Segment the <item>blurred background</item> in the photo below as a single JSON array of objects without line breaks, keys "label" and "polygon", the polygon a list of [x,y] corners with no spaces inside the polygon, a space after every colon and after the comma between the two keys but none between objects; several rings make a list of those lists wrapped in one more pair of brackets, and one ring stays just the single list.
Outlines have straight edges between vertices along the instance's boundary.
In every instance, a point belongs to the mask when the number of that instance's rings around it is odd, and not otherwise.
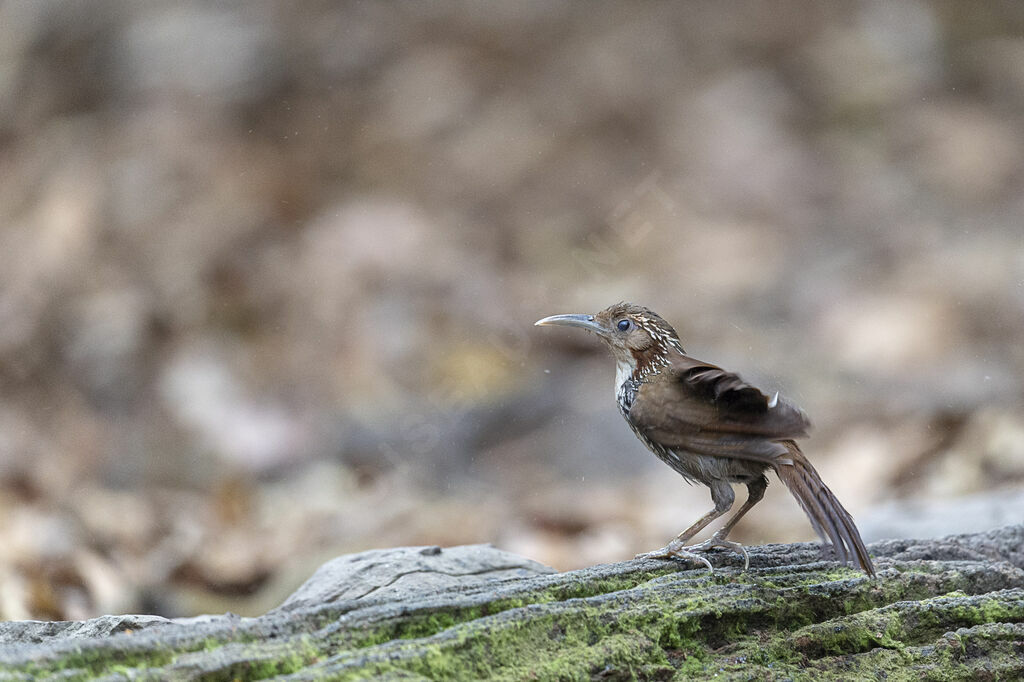
[{"label": "blurred background", "polygon": [[[575,331],[531,327],[543,315],[598,310],[622,299],[649,305],[675,325],[691,355],[733,369],[768,391],[779,390],[806,409],[816,426],[804,449],[871,540],[981,530],[1024,519],[1024,4],[1017,2],[568,3],[174,2],[7,0],[0,10],[0,618],[64,619],[127,611],[179,616],[230,610],[249,616],[273,607],[328,557],[381,546],[489,542],[561,569],[619,560],[659,547],[712,506],[706,488],[689,486],[643,448],[616,413],[612,362],[595,338]],[[746,544],[814,539],[812,528],[775,478],[764,501],[733,533]]]}]

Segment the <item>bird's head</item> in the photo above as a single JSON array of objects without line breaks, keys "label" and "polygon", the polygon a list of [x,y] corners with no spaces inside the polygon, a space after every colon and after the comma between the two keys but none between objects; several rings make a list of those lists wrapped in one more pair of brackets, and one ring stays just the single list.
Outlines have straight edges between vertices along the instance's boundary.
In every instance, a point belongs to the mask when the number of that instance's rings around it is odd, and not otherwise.
[{"label": "bird's head", "polygon": [[634,379],[642,379],[666,366],[672,352],[684,353],[677,333],[663,318],[647,308],[623,301],[595,314],[569,314],[546,317],[536,322],[537,327],[553,325],[579,327],[595,333],[608,345],[617,363],[620,373],[625,372]]}]

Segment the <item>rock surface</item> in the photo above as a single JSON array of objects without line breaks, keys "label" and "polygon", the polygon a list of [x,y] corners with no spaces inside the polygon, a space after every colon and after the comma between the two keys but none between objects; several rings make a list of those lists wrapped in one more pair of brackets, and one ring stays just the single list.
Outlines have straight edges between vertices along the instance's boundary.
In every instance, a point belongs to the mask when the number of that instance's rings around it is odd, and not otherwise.
[{"label": "rock surface", "polygon": [[326,563],[276,610],[292,611],[302,608],[373,597],[393,601],[414,600],[454,586],[468,587],[483,582],[554,573],[553,569],[526,558],[485,545],[469,545],[445,549],[435,546],[375,550],[339,557]]},{"label": "rock surface", "polygon": [[63,679],[324,679],[687,679],[714,676],[718,679],[1016,679],[1024,675],[1024,524],[989,532],[925,541],[885,541],[871,546],[879,574],[877,581],[821,558],[819,546],[808,544],[752,547],[750,572],[740,572],[738,556],[714,554],[715,574],[673,562],[631,561],[558,574],[537,563],[487,546],[397,548],[344,556],[327,563],[283,605],[259,618],[240,618],[231,614],[172,620],[149,616],[109,616],[76,623],[13,622],[0,625],[0,680]]}]

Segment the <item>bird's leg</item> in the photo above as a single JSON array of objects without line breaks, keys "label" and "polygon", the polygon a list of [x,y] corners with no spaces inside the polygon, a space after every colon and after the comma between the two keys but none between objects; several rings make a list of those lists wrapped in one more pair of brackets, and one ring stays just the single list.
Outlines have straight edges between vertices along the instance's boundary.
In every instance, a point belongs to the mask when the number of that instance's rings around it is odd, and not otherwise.
[{"label": "bird's leg", "polygon": [[677,535],[677,536],[670,544],[678,544],[683,545],[700,532],[712,522],[726,513],[731,507],[731,502],[722,509],[716,503],[716,507],[704,515],[688,528]]},{"label": "bird's leg", "polygon": [[704,515],[688,528],[682,532],[666,546],[654,551],[638,555],[634,558],[660,558],[665,559],[675,557],[697,561],[706,565],[709,571],[713,571],[713,567],[707,559],[685,548],[686,542],[712,522],[729,511],[734,501],[734,493],[730,485],[723,481],[714,481],[710,486],[715,508]]},{"label": "bird's leg", "polygon": [[[721,547],[731,549],[743,555],[744,559],[744,571],[749,569],[749,556],[745,548],[739,543],[726,540],[727,535],[739,520],[754,506],[763,498],[767,485],[767,481],[762,475],[760,478],[747,483],[748,493],[748,498],[724,526],[720,529],[709,539],[690,548],[692,550],[702,550],[714,547]],[[714,487],[711,492],[714,498]]]}]

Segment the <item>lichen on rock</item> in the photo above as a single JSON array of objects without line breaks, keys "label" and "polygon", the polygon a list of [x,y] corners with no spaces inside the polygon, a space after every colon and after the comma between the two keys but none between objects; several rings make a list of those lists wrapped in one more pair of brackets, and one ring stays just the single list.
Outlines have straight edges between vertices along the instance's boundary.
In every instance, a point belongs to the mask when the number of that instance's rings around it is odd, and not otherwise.
[{"label": "lichen on rock", "polygon": [[256,619],[229,615],[176,620],[134,616],[110,617],[74,624],[10,623],[0,626],[0,680],[79,679],[95,676],[132,679],[362,679],[382,677],[399,679],[721,679],[1017,679],[1024,675],[1024,524],[986,533],[925,541],[893,540],[871,546],[879,573],[877,580],[823,558],[816,544],[774,545],[751,548],[751,570],[740,571],[737,556],[714,554],[719,569],[711,573],[674,562],[637,560],[561,573],[490,547],[398,548],[342,557],[325,566],[282,606]]}]

